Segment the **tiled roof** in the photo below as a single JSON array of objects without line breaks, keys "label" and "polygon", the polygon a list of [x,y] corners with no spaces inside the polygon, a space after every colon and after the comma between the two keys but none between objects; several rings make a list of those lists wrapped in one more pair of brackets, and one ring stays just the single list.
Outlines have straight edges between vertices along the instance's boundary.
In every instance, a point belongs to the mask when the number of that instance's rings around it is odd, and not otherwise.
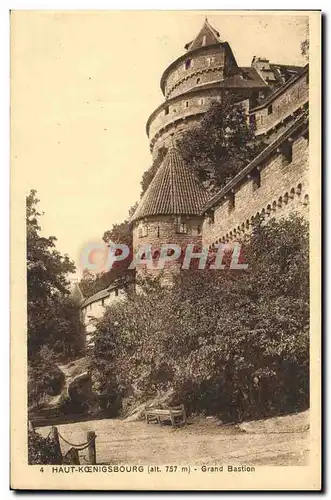
[{"label": "tiled roof", "polygon": [[92,296],[86,299],[81,305],[82,308],[86,307],[88,305],[108,297],[110,293],[108,289],[108,288],[98,292]]},{"label": "tiled roof", "polygon": [[207,19],[206,19],[202,28],[195,39],[184,46],[189,51],[194,50],[202,46],[206,46],[215,44],[220,43],[219,34],[209,23]]},{"label": "tiled roof", "polygon": [[209,195],[190,168],[185,164],[178,151],[174,146],[171,146],[167,154],[144,195],[131,220],[134,221],[148,216],[159,215],[197,215],[201,213],[202,208],[209,199]]},{"label": "tiled roof", "polygon": [[257,87],[259,88],[264,87],[268,87],[264,81],[261,77],[257,72],[255,68],[249,67],[240,67],[238,73],[227,77],[224,81],[224,87],[235,88],[235,87],[244,88],[250,88]]},{"label": "tiled roof", "polygon": [[80,306],[82,308],[86,307],[88,305],[101,300],[105,298],[109,297],[111,291],[118,289],[122,289],[127,287],[125,285],[129,283],[129,279],[123,279],[117,280],[106,288],[99,291],[93,295],[85,299]]}]

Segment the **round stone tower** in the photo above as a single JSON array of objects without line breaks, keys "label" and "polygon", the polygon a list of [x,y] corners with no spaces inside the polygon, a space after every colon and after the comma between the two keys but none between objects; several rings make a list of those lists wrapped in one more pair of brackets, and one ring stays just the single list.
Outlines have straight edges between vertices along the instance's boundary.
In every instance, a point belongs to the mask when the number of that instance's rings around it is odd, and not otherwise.
[{"label": "round stone tower", "polygon": [[251,96],[254,91],[257,96],[259,91],[267,86],[253,68],[239,68],[229,44],[220,40],[219,34],[209,23],[206,18],[202,28],[194,40],[185,45],[186,53],[174,61],[164,72],[161,78],[161,89],[166,100],[152,113],[147,122],[146,129],[150,144],[150,149],[155,160],[161,147],[168,147],[172,136],[180,134],[188,127],[197,123],[210,106],[213,101],[222,100],[224,92],[236,93],[241,100]]},{"label": "round stone tower", "polygon": [[[192,171],[182,160],[176,147],[172,144],[169,149],[164,160],[145,193],[131,220],[133,227],[133,250],[135,254],[139,248],[148,245],[152,245],[152,249],[158,252],[163,244],[174,244],[184,248],[190,243],[196,245],[201,244],[202,238],[201,234],[203,218],[202,209],[209,198],[208,194]],[[172,270],[179,265],[179,261],[174,264],[170,262]],[[138,272],[147,266],[137,268]]]}]

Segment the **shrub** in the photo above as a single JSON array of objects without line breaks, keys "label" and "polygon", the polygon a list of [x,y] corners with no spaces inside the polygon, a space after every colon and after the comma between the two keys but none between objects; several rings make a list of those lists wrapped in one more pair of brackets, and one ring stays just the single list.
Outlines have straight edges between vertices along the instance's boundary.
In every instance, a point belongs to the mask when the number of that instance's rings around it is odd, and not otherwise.
[{"label": "shrub", "polygon": [[28,365],[28,399],[29,409],[39,408],[48,397],[59,395],[65,383],[65,377],[62,371],[52,362],[44,358],[39,357]]},{"label": "shrub", "polygon": [[39,433],[35,432],[28,431],[28,461],[29,465],[33,465],[40,464],[45,465],[58,464],[62,464],[62,455],[60,455],[53,439],[49,437],[43,438]]}]

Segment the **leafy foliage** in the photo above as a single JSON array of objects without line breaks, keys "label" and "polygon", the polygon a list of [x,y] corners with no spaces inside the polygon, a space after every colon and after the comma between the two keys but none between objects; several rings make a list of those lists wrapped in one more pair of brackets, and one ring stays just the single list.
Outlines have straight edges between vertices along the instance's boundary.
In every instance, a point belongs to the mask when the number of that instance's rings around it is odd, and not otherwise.
[{"label": "leafy foliage", "polygon": [[301,45],[300,43],[301,49],[301,51],[302,57],[303,55],[307,62],[309,61],[309,24],[307,20],[307,22],[305,34],[305,39],[301,41]]},{"label": "leafy foliage", "polygon": [[308,227],[300,217],[292,216],[290,220],[272,221],[267,225],[258,224],[245,248],[245,255],[249,266],[247,271],[192,271],[182,272],[171,288],[160,286],[158,280],[149,282],[140,288],[140,292],[109,308],[97,327],[92,355],[92,370],[100,396],[112,407],[115,395],[137,394],[142,399],[174,387],[174,403],[184,402],[190,412],[220,413],[223,419],[233,420],[274,414],[307,408],[308,402],[309,368],[309,314]]},{"label": "leafy foliage", "polygon": [[54,441],[51,437],[44,438],[36,432],[29,431],[28,436],[28,465],[43,465],[62,464],[62,457],[58,452],[58,450]]},{"label": "leafy foliage", "polygon": [[[130,262],[130,255],[128,258],[122,261],[115,262],[111,270],[98,273],[92,272],[87,269],[84,270],[79,285],[85,298],[87,298],[104,289],[116,280],[134,275],[132,271],[127,269]],[[111,229],[105,232],[103,236],[105,243],[113,243],[126,245],[132,250],[132,229],[130,225],[130,219],[136,209],[138,204],[136,203],[129,209],[128,218],[121,223],[113,225]]]},{"label": "leafy foliage", "polygon": [[61,384],[61,374],[54,364],[54,360],[58,358],[69,359],[80,353],[83,343],[82,328],[78,305],[69,296],[69,289],[68,274],[74,272],[75,266],[67,255],[61,255],[55,246],[56,238],[52,236],[47,238],[40,235],[39,219],[43,214],[37,208],[39,201],[36,196],[36,191],[32,190],[26,199],[27,259],[27,305],[28,327],[29,396],[29,402],[34,405],[40,403],[46,394],[54,394],[55,388]]},{"label": "leafy foliage", "polygon": [[64,385],[65,378],[63,373],[51,359],[53,354],[47,348],[43,348],[40,355],[28,364],[28,401],[30,409],[36,409],[46,401],[49,396],[54,396],[59,395]]},{"label": "leafy foliage", "polygon": [[246,111],[242,103],[235,103],[232,97],[226,96],[223,101],[213,103],[198,125],[186,131],[179,142],[178,146],[184,159],[202,181],[213,190],[218,190],[239,172],[255,157],[259,154],[265,146],[259,139],[255,138],[254,129],[249,125]]}]

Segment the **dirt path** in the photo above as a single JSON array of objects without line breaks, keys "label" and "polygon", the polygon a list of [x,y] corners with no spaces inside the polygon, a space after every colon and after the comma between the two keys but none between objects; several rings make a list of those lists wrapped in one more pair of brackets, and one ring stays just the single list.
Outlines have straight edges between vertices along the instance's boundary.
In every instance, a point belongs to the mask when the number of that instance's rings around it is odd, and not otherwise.
[{"label": "dirt path", "polygon": [[[297,425],[292,426],[293,432],[289,426],[285,426],[281,429],[276,425],[276,432],[272,432],[272,426],[268,425],[268,433],[258,424],[257,428],[258,432],[251,433],[242,431],[238,428],[218,426],[211,420],[195,421],[184,428],[173,428],[169,426],[148,425],[144,422],[127,422],[119,420],[109,420],[105,419],[57,426],[59,431],[65,438],[74,443],[81,443],[86,441],[86,431],[95,430],[97,435],[97,462],[108,464],[160,465],[173,464],[209,465],[222,464],[273,465],[306,465],[308,460],[309,440],[309,430],[299,430]],[[50,428],[44,427],[37,430],[45,437],[48,433]],[[81,451],[81,464],[87,463],[87,454]],[[64,444],[63,452],[67,451],[69,447]]]}]

